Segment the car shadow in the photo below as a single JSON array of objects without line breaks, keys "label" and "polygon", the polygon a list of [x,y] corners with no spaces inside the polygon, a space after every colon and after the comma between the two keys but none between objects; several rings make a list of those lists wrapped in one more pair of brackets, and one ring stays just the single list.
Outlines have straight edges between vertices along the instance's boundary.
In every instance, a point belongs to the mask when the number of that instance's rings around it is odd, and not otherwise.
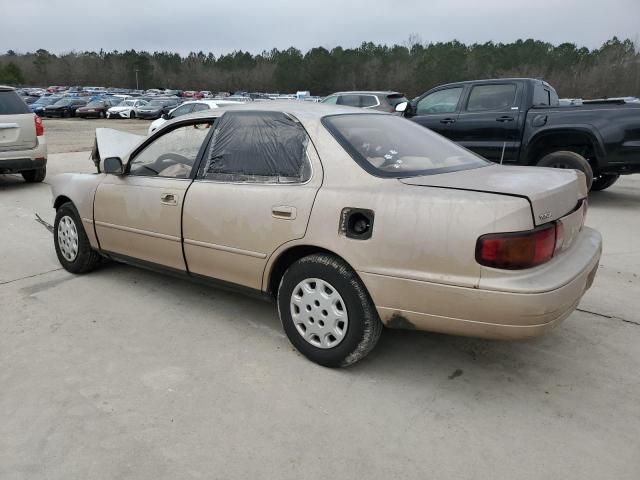
[{"label": "car shadow", "polygon": [[633,209],[637,209],[640,202],[640,189],[635,188],[632,186],[615,186],[610,189],[597,192],[591,192],[588,199],[589,203],[589,206],[594,206],[610,208]]}]

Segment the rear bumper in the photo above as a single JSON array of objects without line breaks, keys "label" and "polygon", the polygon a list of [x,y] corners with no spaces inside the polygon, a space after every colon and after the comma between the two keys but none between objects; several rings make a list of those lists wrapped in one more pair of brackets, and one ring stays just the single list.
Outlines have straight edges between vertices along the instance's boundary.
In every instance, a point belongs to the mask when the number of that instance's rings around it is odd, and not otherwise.
[{"label": "rear bumper", "polygon": [[[591,286],[597,270],[601,253],[601,236],[594,230],[584,227],[579,239],[562,260],[563,266],[557,266],[565,273],[565,280],[561,286],[556,286],[557,277],[552,279],[553,286],[548,290],[539,290],[549,272],[543,271],[531,293],[499,290],[477,289],[425,282],[360,272],[361,277],[371,295],[382,321],[389,327],[425,330],[458,335],[500,339],[520,339],[541,335],[557,325],[574,311],[586,290]],[[572,272],[565,268],[568,263],[575,265]]]},{"label": "rear bumper", "polygon": [[15,151],[0,152],[0,173],[13,173],[40,168],[46,166],[47,160],[47,146],[44,137],[38,137],[38,144],[35,149]]}]

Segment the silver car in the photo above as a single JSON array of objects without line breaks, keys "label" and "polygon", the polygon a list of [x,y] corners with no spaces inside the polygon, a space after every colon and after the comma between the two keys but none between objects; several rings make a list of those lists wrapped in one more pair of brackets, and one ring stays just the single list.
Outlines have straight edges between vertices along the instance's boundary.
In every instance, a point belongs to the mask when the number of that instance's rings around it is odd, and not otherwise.
[{"label": "silver car", "polygon": [[42,182],[46,176],[47,148],[42,121],[38,116],[33,113],[12,87],[0,86],[0,174],[13,173],[21,173],[26,182]]}]

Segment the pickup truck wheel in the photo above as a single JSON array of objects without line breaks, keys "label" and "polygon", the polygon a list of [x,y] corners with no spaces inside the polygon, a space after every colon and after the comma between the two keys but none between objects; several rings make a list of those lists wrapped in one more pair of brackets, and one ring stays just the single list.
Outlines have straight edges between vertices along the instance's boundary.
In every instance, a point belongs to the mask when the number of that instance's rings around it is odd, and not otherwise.
[{"label": "pickup truck wheel", "polygon": [[68,272],[79,274],[90,272],[96,268],[101,260],[99,253],[92,249],[82,224],[80,217],[75,208],[71,203],[67,202],[58,208],[55,217],[53,234],[56,253],[60,263]]},{"label": "pickup truck wheel", "polygon": [[593,191],[601,191],[606,189],[613,185],[619,179],[620,175],[618,174],[602,174],[594,179],[591,189]]},{"label": "pickup truck wheel", "polygon": [[537,166],[567,169],[573,169],[578,170],[585,174],[586,178],[587,189],[590,190],[593,182],[593,170],[585,158],[579,154],[571,151],[555,151],[544,156],[537,164]]},{"label": "pickup truck wheel", "polygon": [[279,286],[277,300],[279,313],[286,335],[298,351],[314,362],[327,367],[344,367],[352,364],[365,357],[376,345],[382,330],[382,323],[365,287],[353,269],[343,261],[335,256],[323,254],[315,254],[303,258],[291,265],[284,274]]},{"label": "pickup truck wheel", "polygon": [[27,183],[36,183],[41,182],[45,179],[46,175],[46,166],[41,168],[21,172],[21,174]]}]

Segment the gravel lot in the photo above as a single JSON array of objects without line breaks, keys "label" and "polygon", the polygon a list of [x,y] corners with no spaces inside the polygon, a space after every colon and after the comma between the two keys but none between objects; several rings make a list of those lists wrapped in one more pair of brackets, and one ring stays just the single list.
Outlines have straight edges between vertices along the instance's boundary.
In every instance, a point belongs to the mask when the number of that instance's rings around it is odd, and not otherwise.
[{"label": "gravel lot", "polygon": [[[591,196],[588,224],[602,231],[605,243],[600,272],[577,311],[550,335],[529,341],[506,343],[423,333],[386,330],[377,349],[366,360],[347,370],[330,370],[311,364],[294,351],[282,333],[274,305],[116,263],[85,276],[74,276],[59,268],[50,234],[35,218],[36,213],[50,223],[54,217],[47,184],[27,185],[18,175],[0,176],[0,353],[0,476],[1,480],[142,479],[428,479],[640,479],[640,219],[640,176],[626,177],[609,190]],[[72,119],[45,121],[50,151],[49,175],[66,171],[93,171],[88,155],[94,127],[106,124],[144,134],[147,121],[85,121]]]}]

